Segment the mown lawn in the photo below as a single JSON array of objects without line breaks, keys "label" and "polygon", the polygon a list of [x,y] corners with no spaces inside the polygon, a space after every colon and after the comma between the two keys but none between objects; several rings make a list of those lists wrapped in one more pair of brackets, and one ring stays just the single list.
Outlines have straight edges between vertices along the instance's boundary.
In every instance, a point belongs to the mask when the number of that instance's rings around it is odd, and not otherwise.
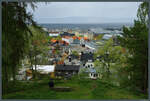
[{"label": "mown lawn", "polygon": [[5,99],[147,99],[147,96],[144,95],[139,93],[135,93],[122,88],[117,87],[112,85],[108,83],[103,82],[99,80],[94,80],[86,79],[82,80],[76,79],[71,79],[73,80],[59,81],[55,81],[55,86],[58,86],[71,87],[73,90],[69,92],[58,92],[49,89],[48,85],[48,81],[49,80],[36,83],[26,84],[22,85],[21,89],[16,91],[15,90],[12,92],[2,95],[2,98]]}]

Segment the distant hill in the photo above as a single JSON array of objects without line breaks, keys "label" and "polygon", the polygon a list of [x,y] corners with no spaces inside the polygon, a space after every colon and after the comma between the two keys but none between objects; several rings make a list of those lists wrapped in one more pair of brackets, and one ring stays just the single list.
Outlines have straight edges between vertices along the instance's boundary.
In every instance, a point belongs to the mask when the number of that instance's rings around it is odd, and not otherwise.
[{"label": "distant hill", "polygon": [[71,29],[78,29],[89,30],[87,29],[96,30],[94,29],[100,30],[100,31],[104,29],[108,30],[112,29],[111,30],[115,28],[116,29],[121,29],[123,25],[127,26],[131,26],[134,24],[128,23],[108,23],[94,24],[64,24],[60,23],[56,24],[48,23],[43,23],[39,24],[40,26],[50,29],[64,29],[62,28]]},{"label": "distant hill", "polygon": [[116,18],[106,17],[108,18],[104,17],[80,17],[76,16],[78,17],[68,17],[58,18],[60,17],[56,18],[40,18],[37,20],[41,23],[71,23],[78,24],[85,23],[83,24],[96,23],[94,24],[103,23],[122,23],[120,22],[127,23],[133,23],[134,19],[135,18]]}]

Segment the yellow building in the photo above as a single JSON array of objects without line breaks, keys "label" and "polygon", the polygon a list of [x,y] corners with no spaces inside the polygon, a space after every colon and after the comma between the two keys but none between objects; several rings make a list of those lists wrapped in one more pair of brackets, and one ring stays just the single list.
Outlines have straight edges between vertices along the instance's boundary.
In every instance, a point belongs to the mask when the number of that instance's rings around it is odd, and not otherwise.
[{"label": "yellow building", "polygon": [[79,36],[81,34],[79,32],[75,32],[75,36]]}]

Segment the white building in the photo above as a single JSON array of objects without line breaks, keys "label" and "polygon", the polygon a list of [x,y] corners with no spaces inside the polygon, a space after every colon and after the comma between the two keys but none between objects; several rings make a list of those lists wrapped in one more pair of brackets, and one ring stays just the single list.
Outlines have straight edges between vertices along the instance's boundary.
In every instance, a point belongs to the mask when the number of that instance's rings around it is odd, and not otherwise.
[{"label": "white building", "polygon": [[[37,71],[42,74],[48,74],[54,72],[55,68],[55,66],[53,65],[37,65],[36,68]],[[26,75],[26,71],[30,69],[28,68],[21,68],[18,72],[17,76],[16,74],[16,79],[19,80],[28,80],[32,78],[32,76],[28,76]],[[33,70],[35,70],[35,65],[33,65]]]},{"label": "white building", "polygon": [[[36,70],[42,74],[48,74],[54,72],[55,66],[53,65],[36,65]],[[33,70],[35,70],[35,65],[33,65]]]},{"label": "white building", "polygon": [[85,42],[83,38],[80,40],[80,44],[83,45],[85,44]]},{"label": "white building", "polygon": [[84,67],[85,68],[94,68],[94,63],[90,60],[88,60],[88,63],[87,61]]},{"label": "white building", "polygon": [[65,41],[70,44],[73,43],[73,39],[71,38],[62,38],[63,41]]},{"label": "white building", "polygon": [[60,35],[60,32],[49,32],[49,36],[54,37],[56,37]]},{"label": "white building", "polygon": [[107,39],[106,40],[110,39],[113,35],[109,34],[105,34],[103,37],[103,39]]},{"label": "white building", "polygon": [[82,68],[85,68],[85,73],[88,73],[89,78],[93,79],[97,79],[99,77],[99,73],[97,73],[95,68],[94,67],[94,63],[90,60],[87,62],[86,62],[85,66]]},{"label": "white building", "polygon": [[89,78],[93,79],[97,79],[99,76],[99,74],[95,72],[97,71],[93,68],[90,68],[88,69],[89,73]]}]

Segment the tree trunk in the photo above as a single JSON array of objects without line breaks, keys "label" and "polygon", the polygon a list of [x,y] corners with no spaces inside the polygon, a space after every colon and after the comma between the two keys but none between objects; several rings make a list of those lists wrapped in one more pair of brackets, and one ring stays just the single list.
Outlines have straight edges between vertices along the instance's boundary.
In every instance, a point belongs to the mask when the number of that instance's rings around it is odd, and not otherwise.
[{"label": "tree trunk", "polygon": [[4,82],[2,82],[6,85],[2,85],[7,88],[8,88],[8,77],[7,66],[4,66],[6,67],[2,67],[4,68],[4,72],[2,73],[5,75],[2,75],[4,79]]},{"label": "tree trunk", "polygon": [[30,52],[29,57],[31,65],[32,74],[32,78],[34,78],[34,72],[33,67],[32,56]]},{"label": "tree trunk", "polygon": [[148,65],[146,65],[144,69],[144,82],[143,89],[144,93],[147,93],[148,85]]},{"label": "tree trunk", "polygon": [[33,78],[37,79],[37,63],[36,54],[35,56],[35,66],[34,75],[35,77]]},{"label": "tree trunk", "polygon": [[109,69],[110,67],[110,63],[108,61],[107,66],[107,74],[108,72],[107,76],[109,79],[110,75],[110,71]]},{"label": "tree trunk", "polygon": [[15,85],[16,81],[16,66],[14,64],[12,72],[13,76],[13,82]]}]

